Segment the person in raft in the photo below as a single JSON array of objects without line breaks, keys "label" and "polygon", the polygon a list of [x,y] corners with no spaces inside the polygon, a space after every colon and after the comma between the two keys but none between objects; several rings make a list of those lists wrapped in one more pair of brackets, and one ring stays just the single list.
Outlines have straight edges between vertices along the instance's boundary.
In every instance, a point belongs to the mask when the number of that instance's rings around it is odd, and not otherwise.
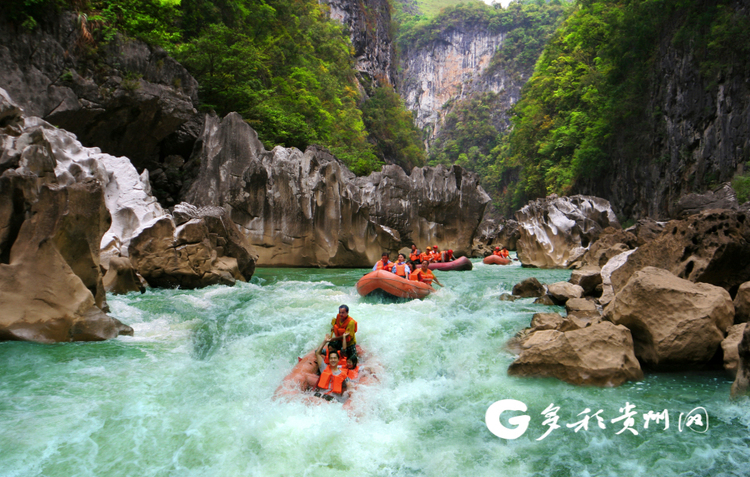
[{"label": "person in raft", "polygon": [[[356,355],[356,342],[357,322],[348,315],[349,309],[347,305],[341,305],[337,316],[331,322],[331,336],[328,340],[328,351],[338,351],[343,350],[343,356],[349,359]],[[332,355],[337,353],[329,353]]]},{"label": "person in raft", "polygon": [[381,259],[373,267],[373,271],[380,270],[382,269],[386,271],[391,271],[394,264],[389,259],[389,254],[383,251]]},{"label": "person in raft", "polygon": [[440,253],[437,245],[433,245],[432,250],[430,254],[430,261],[434,263],[440,262],[441,260],[441,255]]},{"label": "person in raft", "polygon": [[433,281],[443,288],[443,285],[438,281],[433,272],[429,268],[429,264],[426,262],[422,262],[417,270],[410,275],[410,279],[413,280],[422,282],[432,286]]},{"label": "person in raft", "polygon": [[408,279],[410,275],[411,271],[410,267],[405,261],[405,255],[400,253],[399,253],[397,262],[393,265],[392,270],[393,273],[403,278]]},{"label": "person in raft", "polygon": [[414,263],[418,263],[422,260],[420,260],[421,253],[419,249],[417,248],[415,244],[411,244],[411,250],[409,258],[410,261]]},{"label": "person in raft", "polygon": [[445,262],[451,262],[455,260],[452,249],[448,249],[448,250],[442,252],[442,261]]},{"label": "person in raft", "polygon": [[507,249],[503,247],[502,251],[498,245],[493,253],[493,254],[507,259],[509,258],[509,253]]},{"label": "person in raft", "polygon": [[[348,397],[348,393],[346,392],[349,370],[339,365],[339,356],[337,352],[328,353],[328,363],[326,363],[323,348],[328,344],[330,351],[331,339],[331,335],[327,334],[320,346],[315,353],[317,362],[320,372],[320,377],[312,375],[308,378],[313,381],[318,391],[314,395],[330,401],[335,400],[343,403]],[[347,332],[341,336],[345,344]]]},{"label": "person in raft", "polygon": [[426,251],[421,253],[419,257],[420,263],[425,261],[429,262],[429,254],[431,250],[431,248],[429,245],[426,249]]}]

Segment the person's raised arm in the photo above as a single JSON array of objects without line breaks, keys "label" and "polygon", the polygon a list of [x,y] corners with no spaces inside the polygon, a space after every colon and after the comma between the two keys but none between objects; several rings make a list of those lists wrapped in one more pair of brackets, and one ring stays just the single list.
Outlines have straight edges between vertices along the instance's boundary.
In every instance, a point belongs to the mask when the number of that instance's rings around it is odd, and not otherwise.
[{"label": "person's raised arm", "polygon": [[318,365],[319,368],[324,367],[325,363],[325,359],[322,353],[323,348],[330,342],[330,334],[326,334],[325,338],[318,349],[315,352],[316,358]]}]

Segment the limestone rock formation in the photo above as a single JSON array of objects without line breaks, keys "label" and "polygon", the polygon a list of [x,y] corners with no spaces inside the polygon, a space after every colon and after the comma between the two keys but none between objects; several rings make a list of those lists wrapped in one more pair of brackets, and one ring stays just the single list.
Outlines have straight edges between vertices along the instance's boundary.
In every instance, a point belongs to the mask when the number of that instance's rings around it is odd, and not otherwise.
[{"label": "limestone rock formation", "polygon": [[587,267],[581,269],[572,271],[569,283],[580,286],[583,290],[583,296],[601,296],[602,290],[603,290],[601,269],[597,267]]},{"label": "limestone rock formation", "polygon": [[664,231],[657,239],[642,246],[632,253],[621,267],[612,272],[612,284],[616,293],[620,290],[635,272],[647,266],[652,266],[668,270],[677,276],[695,282],[704,282],[723,287],[734,295],[739,286],[750,279],[750,221],[746,213],[740,211],[722,210],[710,210],[690,217],[684,220],[669,222]]},{"label": "limestone rock formation", "polygon": [[534,277],[530,277],[514,285],[512,290],[512,294],[522,298],[542,296],[545,292],[544,286]]},{"label": "limestone rock formation", "polygon": [[723,358],[724,368],[729,376],[733,379],[736,379],[739,362],[739,353],[738,348],[746,327],[746,323],[731,326],[726,337],[721,343],[723,354]]},{"label": "limestone rock formation", "polygon": [[223,209],[219,208],[198,209],[188,204],[180,204],[175,220],[169,216],[163,216],[145,225],[131,241],[128,251],[133,265],[151,286],[166,287],[198,288],[216,284],[233,285],[237,280],[246,281],[251,278],[255,267],[255,257],[252,249]]},{"label": "limestone rock formation", "polygon": [[331,266],[368,267],[379,259],[383,250],[394,251],[412,244],[436,244],[442,249],[451,248],[457,256],[470,254],[474,234],[489,198],[479,185],[477,176],[458,167],[414,168],[408,176],[399,166],[388,166],[366,177],[356,177],[339,161],[323,149],[311,147],[304,153],[296,149],[277,147],[270,151],[264,149],[255,132],[237,113],[231,113],[222,120],[209,115],[194,152],[194,159],[200,159],[201,171],[186,197],[187,201],[198,206],[217,206],[225,208],[259,255],[258,265],[295,266]]},{"label": "limestone rock formation", "polygon": [[121,257],[112,257],[109,261],[109,267],[103,278],[103,285],[106,291],[116,295],[125,294],[132,291],[139,291],[143,293],[145,289],[129,259]]},{"label": "limestone rock formation", "polygon": [[520,232],[518,224],[515,220],[505,219],[498,221],[491,219],[484,219],[479,226],[472,247],[472,256],[477,257],[484,257],[490,255],[495,247],[504,247],[511,251],[517,249],[517,242],[520,237]]},{"label": "limestone rock formation", "polygon": [[652,267],[647,267],[633,275],[626,285],[620,290],[605,311],[605,319],[627,327],[632,331],[636,355],[642,363],[655,369],[686,369],[708,362],[714,355],[734,319],[734,308],[728,292],[722,288],[705,283],[694,283],[677,277],[668,271]]},{"label": "limestone rock formation", "polygon": [[601,321],[601,311],[594,301],[581,298],[570,298],[565,304],[568,319],[573,320],[583,325],[582,327],[595,322]]},{"label": "limestone rock formation", "polygon": [[567,268],[576,266],[588,248],[599,236],[606,227],[621,228],[608,201],[599,198],[585,196],[559,197],[553,195],[546,198],[532,201],[515,214],[519,223],[521,232],[518,242],[518,256],[523,265],[544,268]]},{"label": "limestone rock formation", "polygon": [[561,305],[565,304],[570,299],[582,298],[583,294],[583,287],[567,282],[557,282],[552,284],[547,284],[547,295],[550,296],[555,303]]},{"label": "limestone rock formation", "polygon": [[731,388],[731,397],[735,398],[747,394],[750,383],[750,327],[746,325],[741,340],[738,346],[739,361],[737,367],[737,371],[735,380]]},{"label": "limestone rock formation", "polygon": [[734,300],[735,312],[735,323],[745,323],[750,321],[750,282],[745,282],[739,286],[737,293]]},{"label": "limestone rock formation", "polygon": [[613,257],[623,252],[636,248],[637,239],[635,235],[630,232],[617,228],[609,227],[604,230],[596,241],[592,243],[582,258],[581,263],[581,268],[590,267],[596,267],[601,268]]},{"label": "limestone rock formation", "polygon": [[395,43],[392,37],[391,13],[391,6],[387,0],[366,0],[355,2],[348,0],[324,0],[330,8],[330,17],[339,21],[344,25],[349,34],[352,44],[356,61],[355,67],[359,74],[360,83],[369,91],[376,85],[379,77],[385,84],[396,85]]},{"label": "limestone rock formation", "polygon": [[40,117],[60,128],[73,132],[84,145],[98,147],[110,154],[129,157],[138,170],[158,170],[164,157],[190,150],[195,139],[187,123],[197,116],[193,105],[197,102],[198,82],[161,48],[149,46],[137,40],[115,38],[92,49],[83,39],[77,16],[74,12],[63,12],[42,22],[31,33],[7,20],[0,10],[0,84],[25,111],[27,115]]},{"label": "limestone rock formation", "polygon": [[662,233],[667,222],[658,222],[652,219],[645,218],[639,220],[632,226],[627,228],[626,232],[633,233],[636,237],[636,247],[639,247],[657,238]]},{"label": "limestone rock formation", "polygon": [[613,272],[621,267],[627,260],[627,258],[636,250],[630,250],[611,258],[604,267],[603,266],[601,271],[602,285],[602,293],[598,300],[601,305],[605,306],[611,302],[614,299],[615,293],[611,278]]},{"label": "limestone rock formation", "polygon": [[633,352],[633,341],[629,330],[623,326],[617,326],[608,322],[602,322],[585,328],[563,332],[555,330],[546,330],[534,332],[522,344],[523,349],[517,359],[508,369],[509,375],[526,376],[553,377],[578,385],[617,386],[629,380],[641,380],[643,376],[640,366]]},{"label": "limestone rock formation", "polygon": [[735,192],[732,188],[729,182],[723,184],[715,190],[711,190],[702,194],[692,193],[683,196],[671,207],[670,216],[676,219],[682,219],[699,213],[705,210],[718,209],[730,209],[737,210],[739,206]]}]

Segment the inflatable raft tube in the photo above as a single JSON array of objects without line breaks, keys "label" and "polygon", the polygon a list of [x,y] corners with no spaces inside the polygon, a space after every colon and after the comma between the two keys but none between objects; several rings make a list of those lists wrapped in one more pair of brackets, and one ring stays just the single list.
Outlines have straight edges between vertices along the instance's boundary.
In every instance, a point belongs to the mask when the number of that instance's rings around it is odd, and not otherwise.
[{"label": "inflatable raft tube", "polygon": [[417,298],[422,299],[428,295],[434,290],[431,286],[421,282],[411,280],[407,280],[392,273],[382,270],[376,270],[365,275],[358,281],[356,287],[358,293],[362,296],[366,296],[374,292],[379,291],[391,296],[399,298],[413,299]]},{"label": "inflatable raft tube", "polygon": [[443,262],[431,263],[427,266],[430,270],[457,271],[472,270],[473,266],[471,262],[468,258],[464,256],[457,259],[451,262]]},{"label": "inflatable raft tube", "polygon": [[513,261],[496,255],[491,255],[484,258],[483,261],[484,264],[493,265],[507,265],[509,264]]}]

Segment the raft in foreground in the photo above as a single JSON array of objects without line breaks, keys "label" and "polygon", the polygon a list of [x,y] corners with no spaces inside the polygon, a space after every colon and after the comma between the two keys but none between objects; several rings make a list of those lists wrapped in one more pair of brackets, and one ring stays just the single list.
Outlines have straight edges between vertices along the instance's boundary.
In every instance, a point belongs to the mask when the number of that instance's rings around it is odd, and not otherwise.
[{"label": "raft in foreground", "polygon": [[358,281],[356,287],[358,293],[362,296],[366,296],[374,292],[379,291],[388,295],[399,298],[416,299],[414,298],[422,299],[432,292],[433,288],[425,283],[412,280],[407,280],[394,274],[394,273],[381,270],[376,270],[365,275]]},{"label": "raft in foreground", "polygon": [[473,266],[471,262],[467,257],[464,256],[450,262],[441,262],[431,263],[427,266],[430,270],[453,271],[457,271],[472,270]]},{"label": "raft in foreground", "polygon": [[492,265],[507,265],[509,264],[513,261],[496,255],[489,255],[483,259],[483,263],[485,264]]}]

